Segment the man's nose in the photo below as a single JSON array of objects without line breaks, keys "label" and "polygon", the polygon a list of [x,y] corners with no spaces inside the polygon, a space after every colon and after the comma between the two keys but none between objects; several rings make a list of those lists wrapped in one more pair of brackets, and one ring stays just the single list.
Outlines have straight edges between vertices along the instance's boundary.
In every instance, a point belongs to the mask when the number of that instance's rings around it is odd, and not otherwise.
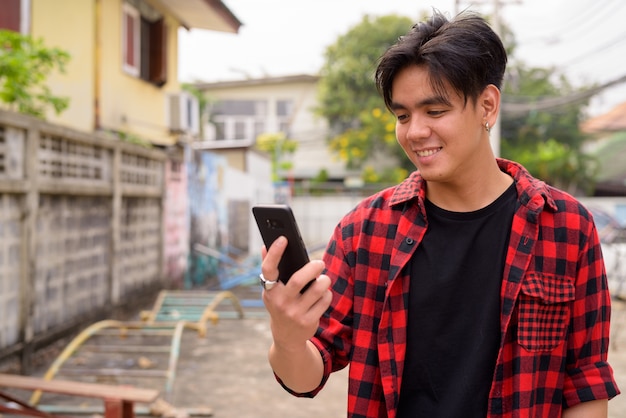
[{"label": "man's nose", "polygon": [[414,141],[422,139],[430,136],[430,132],[431,130],[426,118],[421,117],[417,116],[413,116],[410,120],[407,128],[406,135],[407,139]]}]

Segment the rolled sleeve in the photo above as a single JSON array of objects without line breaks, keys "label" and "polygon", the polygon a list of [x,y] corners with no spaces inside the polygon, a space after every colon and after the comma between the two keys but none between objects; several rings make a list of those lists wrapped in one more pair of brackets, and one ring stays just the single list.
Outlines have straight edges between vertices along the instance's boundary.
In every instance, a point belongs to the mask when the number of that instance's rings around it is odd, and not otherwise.
[{"label": "rolled sleeve", "polygon": [[289,393],[296,397],[311,398],[315,397],[322,389],[326,383],[332,371],[332,364],[330,354],[323,346],[319,340],[313,338],[311,341],[320,352],[322,356],[324,367],[323,377],[318,387],[313,390],[309,392],[302,393],[296,392],[291,389],[283,383],[281,379],[275,374],[274,375],[278,383]]},{"label": "rolled sleeve", "polygon": [[572,369],[567,373],[564,384],[564,399],[565,407],[571,407],[582,402],[584,402],[601,399],[610,399],[618,395],[620,392],[613,377],[613,372],[611,366],[606,362],[597,362],[581,367]]}]

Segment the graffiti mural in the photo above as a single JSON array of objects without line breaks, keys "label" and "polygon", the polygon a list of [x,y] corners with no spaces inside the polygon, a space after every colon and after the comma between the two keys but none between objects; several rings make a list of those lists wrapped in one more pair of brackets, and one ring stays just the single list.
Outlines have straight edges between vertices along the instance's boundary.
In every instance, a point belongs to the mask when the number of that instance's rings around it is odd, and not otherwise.
[{"label": "graffiti mural", "polygon": [[219,260],[213,257],[207,257],[193,251],[194,244],[198,243],[215,250],[219,251],[228,245],[227,227],[228,223],[227,202],[223,193],[225,173],[227,169],[227,162],[225,158],[204,150],[191,150],[188,154],[187,162],[190,230],[190,243],[189,260],[185,283],[185,288],[202,287],[213,287],[217,282],[217,272]]}]

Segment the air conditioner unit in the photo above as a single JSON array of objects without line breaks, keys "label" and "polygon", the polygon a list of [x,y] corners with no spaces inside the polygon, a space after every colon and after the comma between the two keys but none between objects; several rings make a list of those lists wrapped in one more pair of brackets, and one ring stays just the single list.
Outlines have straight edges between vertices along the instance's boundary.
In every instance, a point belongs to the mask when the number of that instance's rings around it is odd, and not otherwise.
[{"label": "air conditioner unit", "polygon": [[168,95],[167,104],[168,126],[171,132],[176,133],[184,133],[192,135],[199,135],[199,104],[197,98],[190,93],[182,91],[177,93]]}]

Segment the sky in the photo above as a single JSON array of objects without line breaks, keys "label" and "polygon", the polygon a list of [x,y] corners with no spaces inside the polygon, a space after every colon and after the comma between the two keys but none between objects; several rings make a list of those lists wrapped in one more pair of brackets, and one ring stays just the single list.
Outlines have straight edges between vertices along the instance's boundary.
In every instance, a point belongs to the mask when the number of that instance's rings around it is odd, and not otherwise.
[{"label": "sky", "polygon": [[[417,19],[423,11],[430,11],[434,8],[452,16],[456,10],[469,9],[485,14],[493,14],[497,0],[468,1],[452,0],[221,0],[243,24],[237,35],[197,29],[188,30],[181,29],[179,36],[179,78],[185,82],[203,81],[210,82],[283,75],[314,74],[323,66],[325,49],[362,20],[364,15],[377,16],[395,14]],[[500,0],[500,20],[512,29],[518,42],[518,48],[513,58],[538,67],[554,67],[565,74],[574,86],[606,83],[626,74],[626,2],[618,0]],[[603,91],[593,99],[588,109],[590,116],[601,114],[626,100],[626,82]]]}]

